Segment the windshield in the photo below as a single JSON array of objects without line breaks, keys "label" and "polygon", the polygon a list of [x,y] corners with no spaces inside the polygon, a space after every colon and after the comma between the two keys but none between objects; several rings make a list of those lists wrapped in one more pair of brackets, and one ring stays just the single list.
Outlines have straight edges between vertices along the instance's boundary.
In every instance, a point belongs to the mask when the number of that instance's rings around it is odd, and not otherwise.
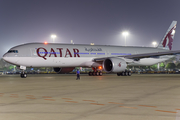
[{"label": "windshield", "polygon": [[8,53],[18,53],[18,50],[9,50]]}]

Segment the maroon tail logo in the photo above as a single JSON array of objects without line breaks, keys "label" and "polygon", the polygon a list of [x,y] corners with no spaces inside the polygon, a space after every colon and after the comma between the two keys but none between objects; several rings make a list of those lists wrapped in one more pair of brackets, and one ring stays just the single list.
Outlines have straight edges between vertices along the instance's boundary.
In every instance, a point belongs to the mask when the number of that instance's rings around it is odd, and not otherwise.
[{"label": "maroon tail logo", "polygon": [[172,33],[174,29],[175,31],[175,25],[168,33],[165,38],[162,44],[163,46],[164,47],[165,47],[167,42],[167,37],[169,39],[169,43],[167,45],[171,51],[172,47],[172,44],[173,40],[172,35],[173,37]]}]

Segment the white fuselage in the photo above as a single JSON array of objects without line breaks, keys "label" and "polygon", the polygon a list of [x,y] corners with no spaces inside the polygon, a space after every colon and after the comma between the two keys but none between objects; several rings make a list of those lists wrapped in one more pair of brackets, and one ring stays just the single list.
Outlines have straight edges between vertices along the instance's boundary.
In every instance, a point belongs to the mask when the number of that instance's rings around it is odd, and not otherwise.
[{"label": "white fuselage", "polygon": [[[114,46],[92,45],[85,45],[63,44],[47,44],[47,45],[40,43],[31,43],[27,44],[21,45],[11,48],[10,51],[3,56],[3,59],[8,62],[19,66],[36,67],[79,67],[77,66],[86,67],[94,67],[101,66],[101,63],[96,62],[92,61],[97,58],[115,57],[119,57],[129,55],[141,54],[148,53],[152,53],[168,51],[168,50],[146,47],[134,47]],[[155,58],[145,58],[141,59],[138,61],[132,61],[127,64],[129,65],[135,65],[142,66],[140,65],[146,66],[155,64],[169,59],[175,56],[171,55],[167,55],[169,56],[162,56]],[[14,50],[18,52],[10,52],[13,51]]]}]

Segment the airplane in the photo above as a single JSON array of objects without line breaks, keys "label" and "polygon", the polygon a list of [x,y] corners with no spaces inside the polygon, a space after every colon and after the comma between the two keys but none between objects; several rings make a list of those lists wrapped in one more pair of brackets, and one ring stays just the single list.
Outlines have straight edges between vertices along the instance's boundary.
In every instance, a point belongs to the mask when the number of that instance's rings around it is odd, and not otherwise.
[{"label": "airplane", "polygon": [[141,66],[149,66],[169,59],[175,57],[175,55],[180,54],[180,50],[176,51],[171,51],[177,23],[177,21],[173,21],[165,34],[163,38],[157,47],[142,47],[122,46],[100,45],[96,45],[74,44],[68,44],[46,43],[28,43],[19,45],[12,48],[6,53],[3,55],[3,59],[7,62],[15,65],[22,70],[21,74],[21,78],[26,78],[27,74],[23,71],[28,67],[53,67],[54,71],[58,73],[67,73],[72,71],[76,67],[86,67],[93,68],[93,72],[89,72],[89,75],[97,75],[101,76],[103,71],[98,69],[102,67],[104,71],[109,72],[117,73],[118,76],[131,76],[131,72],[126,70],[128,65]]}]

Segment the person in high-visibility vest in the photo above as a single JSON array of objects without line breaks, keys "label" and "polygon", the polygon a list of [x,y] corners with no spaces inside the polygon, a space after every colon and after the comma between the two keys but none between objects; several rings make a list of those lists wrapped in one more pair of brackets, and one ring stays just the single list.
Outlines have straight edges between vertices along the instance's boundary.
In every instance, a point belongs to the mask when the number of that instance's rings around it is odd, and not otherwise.
[{"label": "person in high-visibility vest", "polygon": [[76,80],[80,79],[80,72],[78,68],[76,73],[77,77]]}]

